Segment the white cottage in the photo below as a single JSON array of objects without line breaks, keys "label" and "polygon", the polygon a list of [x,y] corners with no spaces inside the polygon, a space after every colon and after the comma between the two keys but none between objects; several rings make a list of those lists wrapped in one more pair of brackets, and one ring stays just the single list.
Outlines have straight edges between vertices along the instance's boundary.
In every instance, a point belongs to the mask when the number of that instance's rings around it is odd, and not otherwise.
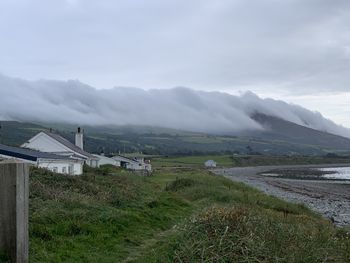
[{"label": "white cottage", "polygon": [[146,160],[143,156],[136,156],[133,158],[132,159],[137,161],[142,166],[142,170],[145,170],[151,172],[152,170],[152,166],[150,160]]},{"label": "white cottage", "polygon": [[130,158],[119,155],[115,155],[117,156],[113,156],[112,159],[113,159],[118,162],[119,162],[121,167],[132,170],[139,170],[141,166],[137,161]]},{"label": "white cottage", "polygon": [[73,175],[78,175],[82,174],[83,170],[83,160],[75,159],[50,153],[41,152],[29,149],[22,148],[9,146],[0,144],[0,160],[2,159],[6,160],[11,159],[22,161],[33,165],[38,167],[47,169],[57,173]]},{"label": "white cottage", "polygon": [[131,170],[138,171],[146,171],[150,172],[152,171],[152,167],[149,161],[144,160],[144,157],[130,158],[119,155],[118,155],[111,157],[115,160],[119,161],[121,165],[121,167]]},{"label": "white cottage", "polygon": [[27,142],[22,145],[22,147],[37,150],[42,152],[51,153],[62,156],[68,157],[74,159],[83,160],[85,164],[86,164],[92,167],[97,167],[99,159],[93,155],[83,150],[83,132],[79,127],[75,136],[75,145],[66,139],[59,135],[51,132],[43,131],[39,133],[32,138]]},{"label": "white cottage", "polygon": [[209,168],[212,167],[216,167],[217,165],[217,163],[213,160],[208,160],[204,163],[205,167]]},{"label": "white cottage", "polygon": [[102,165],[112,165],[118,167],[122,166],[121,165],[121,162],[115,159],[107,157],[108,156],[93,154],[97,159],[98,157],[98,167],[100,167]]}]

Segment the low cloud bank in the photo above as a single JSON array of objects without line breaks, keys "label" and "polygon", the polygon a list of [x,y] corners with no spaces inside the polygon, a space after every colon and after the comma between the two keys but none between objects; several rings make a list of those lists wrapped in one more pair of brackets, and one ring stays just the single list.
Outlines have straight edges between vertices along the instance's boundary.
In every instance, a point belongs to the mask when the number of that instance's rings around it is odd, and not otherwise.
[{"label": "low cloud bank", "polygon": [[135,88],[115,88],[108,90],[97,90],[78,81],[53,81],[49,80],[29,81],[0,75],[0,119],[25,121],[58,122],[87,125],[145,125],[181,129],[191,131],[224,134],[231,134],[248,130],[262,130],[263,128],[249,116],[257,112],[274,116],[308,127],[344,136],[350,137],[350,130],[338,125],[323,117],[320,113],[311,111],[299,106],[290,104],[277,100],[260,98],[252,92],[248,92],[240,96],[236,96],[218,92],[209,92],[197,91],[186,88],[175,88],[168,90],[146,90]]}]

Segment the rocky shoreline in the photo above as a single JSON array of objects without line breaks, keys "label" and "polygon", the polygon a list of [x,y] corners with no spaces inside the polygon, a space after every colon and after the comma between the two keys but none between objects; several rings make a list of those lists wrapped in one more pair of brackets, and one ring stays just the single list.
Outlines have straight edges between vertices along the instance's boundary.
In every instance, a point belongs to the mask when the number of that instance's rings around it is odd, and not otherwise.
[{"label": "rocky shoreline", "polygon": [[[288,169],[308,169],[317,168],[340,167],[350,167],[350,164],[344,165],[345,164],[338,165],[305,165],[283,166],[269,166],[247,167],[224,168],[212,170],[216,174],[221,175],[238,182],[242,182],[258,189],[268,194],[273,195],[288,201],[296,203],[303,203],[311,209],[320,213],[338,226],[345,226],[350,225],[350,181],[346,180],[325,180],[317,177],[307,178],[296,176],[294,179]],[[283,169],[288,176],[285,178],[282,176],[264,176],[261,174]]]}]

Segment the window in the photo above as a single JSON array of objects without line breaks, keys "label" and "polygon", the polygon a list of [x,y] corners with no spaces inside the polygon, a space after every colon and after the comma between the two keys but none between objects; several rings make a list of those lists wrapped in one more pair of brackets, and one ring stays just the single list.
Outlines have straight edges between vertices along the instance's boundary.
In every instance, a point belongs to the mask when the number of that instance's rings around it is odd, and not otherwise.
[{"label": "window", "polygon": [[58,172],[58,167],[53,167],[52,171],[56,173]]},{"label": "window", "polygon": [[67,168],[65,167],[62,168],[62,173],[66,174],[67,172]]}]

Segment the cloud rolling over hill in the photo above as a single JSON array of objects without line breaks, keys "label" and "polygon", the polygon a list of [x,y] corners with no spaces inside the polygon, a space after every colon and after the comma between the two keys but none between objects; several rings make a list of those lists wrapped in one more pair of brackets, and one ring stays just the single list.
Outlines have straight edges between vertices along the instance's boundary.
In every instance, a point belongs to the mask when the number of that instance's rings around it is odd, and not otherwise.
[{"label": "cloud rolling over hill", "polygon": [[10,120],[52,122],[57,122],[87,125],[146,125],[180,129],[191,131],[226,134],[267,129],[250,117],[256,112],[280,118],[303,126],[344,136],[350,137],[350,130],[338,125],[323,117],[320,113],[311,111],[299,106],[286,103],[282,101],[270,99],[262,99],[252,92],[248,92],[238,96],[231,95],[219,92],[204,92],[181,87],[165,90],[145,90],[137,88],[128,88],[118,87],[107,90],[99,90],[77,81],[54,81],[50,80],[28,81],[0,75],[0,119]]}]

